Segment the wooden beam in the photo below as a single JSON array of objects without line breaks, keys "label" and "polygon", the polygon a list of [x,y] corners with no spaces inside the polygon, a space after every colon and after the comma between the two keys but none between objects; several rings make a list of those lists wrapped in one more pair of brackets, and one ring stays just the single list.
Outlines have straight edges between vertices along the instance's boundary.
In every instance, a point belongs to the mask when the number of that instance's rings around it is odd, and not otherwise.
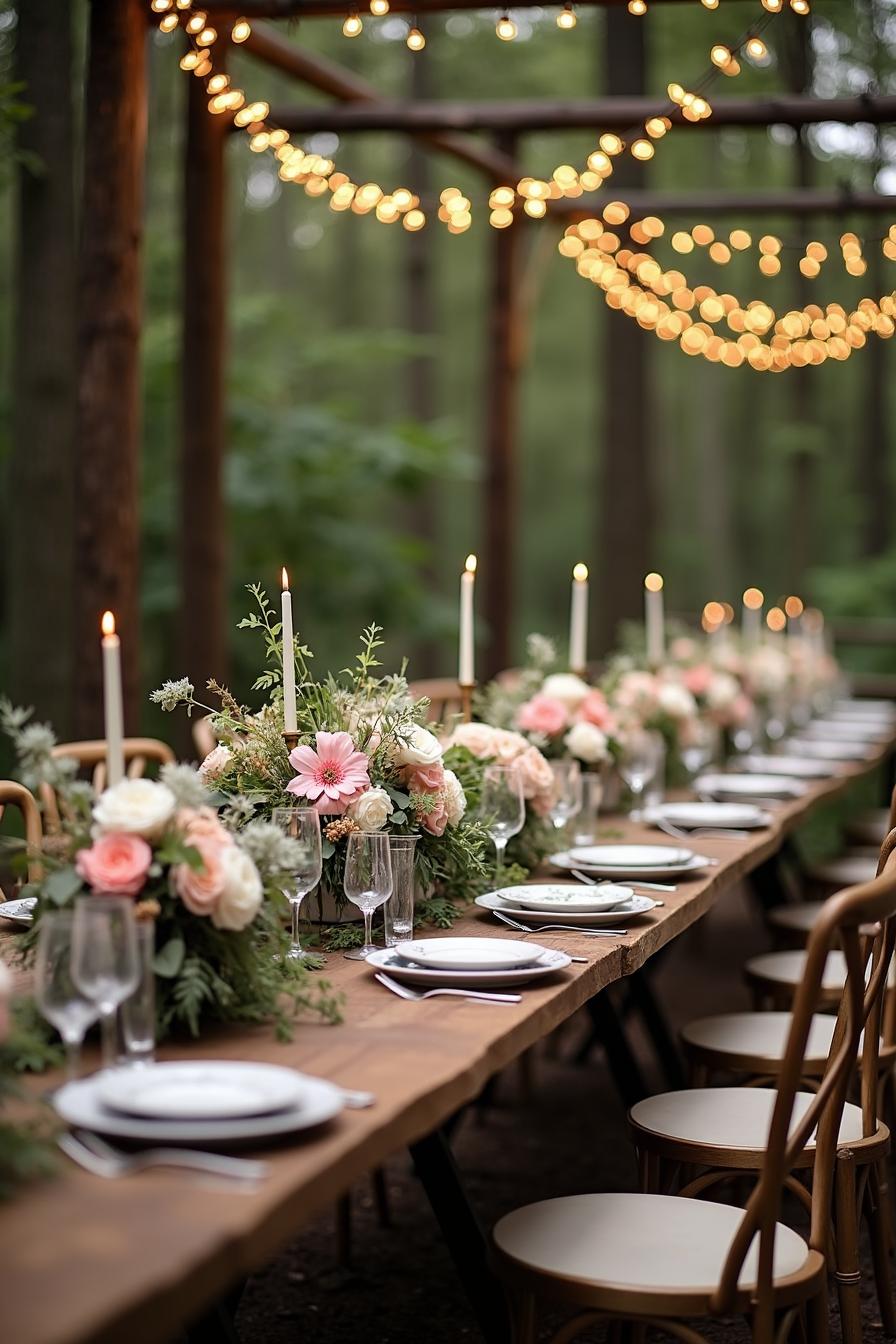
[{"label": "wooden beam", "polygon": [[181,431],[179,512],[180,612],[178,675],[187,675],[197,687],[204,687],[210,676],[226,680],[226,595],[224,465],[226,399],[224,387],[227,335],[226,286],[227,267],[226,252],[225,130],[221,118],[208,115],[207,96],[199,80],[189,80],[183,187],[184,247],[182,285]]},{"label": "wooden beam", "polygon": [[[589,99],[547,100],[543,99],[415,102],[380,99],[374,105],[366,102],[337,106],[274,107],[270,120],[291,132],[333,131],[342,133],[395,131],[414,133],[445,131],[511,131],[515,133],[558,130],[624,131],[640,127],[647,118],[666,111],[669,104],[660,98],[622,96]],[[721,126],[758,127],[783,124],[795,127],[826,122],[883,124],[896,122],[896,96],[867,96],[825,99],[792,95],[758,99],[713,99],[713,114],[709,119],[691,124],[674,117],[687,130],[712,130]]]},{"label": "wooden beam", "polygon": [[787,214],[795,216],[860,214],[896,216],[896,197],[871,191],[852,191],[848,188],[804,191],[792,189],[740,195],[735,193],[697,192],[686,194],[631,190],[618,186],[614,193],[611,185],[598,196],[593,195],[549,202],[547,216],[565,224],[575,220],[598,215],[609,199],[622,199],[629,205],[633,216],[656,214],[660,216],[760,216]]},{"label": "wooden beam", "polygon": [[[382,98],[377,88],[353,72],[326,58],[298,46],[268,26],[255,26],[244,48],[268,64],[306,83],[339,101],[369,104],[376,103]],[[493,147],[470,138],[445,131],[424,134],[420,136],[430,147],[450,155],[485,173],[492,181],[499,183],[514,180],[519,174],[516,165]]]},{"label": "wooden beam", "polygon": [[[251,19],[300,18],[333,15],[344,16],[348,10],[345,0],[204,0],[203,9],[215,17],[242,16]],[[479,10],[483,9],[483,0],[391,0],[390,13],[413,13],[421,16],[442,11]],[[575,0],[576,7],[601,7],[612,8],[626,6],[629,0]],[[514,0],[511,9],[543,8],[543,0]],[[651,0],[652,3],[697,5],[697,0]]]},{"label": "wooden beam", "polygon": [[91,0],[89,22],[89,58],[86,78],[83,205],[81,223],[78,437],[76,479],[75,734],[84,739],[102,734],[102,689],[99,618],[106,607],[114,611],[122,640],[126,731],[138,729],[139,628],[138,611],[139,528],[141,256],[143,221],[143,173],[146,127],[146,7],[141,0]]}]

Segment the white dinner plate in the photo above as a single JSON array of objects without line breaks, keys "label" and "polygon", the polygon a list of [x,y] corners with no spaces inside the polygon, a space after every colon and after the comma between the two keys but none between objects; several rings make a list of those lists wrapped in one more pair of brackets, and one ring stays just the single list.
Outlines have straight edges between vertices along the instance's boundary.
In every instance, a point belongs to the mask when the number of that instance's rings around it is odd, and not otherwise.
[{"label": "white dinner plate", "polygon": [[568,852],[575,861],[594,867],[610,867],[630,870],[673,866],[688,862],[693,858],[693,851],[684,848],[659,845],[642,845],[608,844],[574,847]]},{"label": "white dinner plate", "polygon": [[548,913],[557,911],[600,912],[624,904],[633,894],[632,889],[626,886],[609,884],[598,887],[590,887],[582,883],[568,884],[551,884],[543,883],[504,888],[494,893],[505,905],[516,908],[523,907]]},{"label": "white dinner plate", "polygon": [[103,1104],[117,1111],[146,1118],[195,1120],[210,1119],[227,1119],[272,1113],[301,1105],[302,1079],[296,1071],[279,1066],[231,1061],[155,1062],[140,1068],[127,1067],[102,1072],[97,1085]]},{"label": "white dinner plate", "polygon": [[770,774],[731,774],[707,773],[698,777],[693,785],[696,793],[719,799],[756,797],[779,798],[784,800],[802,796],[807,790],[807,786],[803,781]]},{"label": "white dinner plate", "polygon": [[[627,902],[608,911],[583,913],[563,910],[561,923],[586,927],[613,927],[653,910],[658,902],[644,895],[634,894]],[[494,893],[487,893],[476,898],[475,904],[485,910],[504,913],[523,923],[530,923],[536,926],[546,923],[546,914],[549,918],[557,912],[536,911],[525,907],[511,908]]]},{"label": "white dinner plate", "polygon": [[571,851],[562,851],[549,856],[548,862],[559,871],[574,871],[579,870],[591,876],[637,884],[638,880],[662,880],[678,876],[692,875],[709,866],[717,866],[718,860],[694,853],[689,860],[674,864],[652,868],[644,867],[635,867],[624,869],[617,865],[597,866],[573,858]]},{"label": "white dinner plate", "polygon": [[381,970],[401,983],[423,988],[461,988],[476,989],[501,988],[521,985],[548,976],[569,966],[572,960],[566,953],[532,944],[537,959],[527,966],[504,970],[448,970],[408,963],[395,955],[396,948],[379,949],[367,957],[367,962],[374,970]]},{"label": "white dinner plate", "polygon": [[896,718],[896,703],[885,699],[846,698],[835,700],[832,707],[832,713],[853,714],[859,716],[884,718],[891,719]]},{"label": "white dinner plate", "polygon": [[645,818],[651,822],[666,821],[681,828],[716,827],[747,829],[757,829],[767,826],[771,820],[770,814],[754,804],[746,803],[687,801],[666,803],[646,809]]},{"label": "white dinner plate", "polygon": [[861,720],[826,718],[811,721],[803,730],[803,736],[818,740],[830,740],[875,744],[889,740],[893,734],[893,727],[887,724],[881,725]]},{"label": "white dinner plate", "polygon": [[6,901],[0,902],[0,916],[11,921],[31,925],[34,921],[34,909],[37,903],[37,897],[25,897]]},{"label": "white dinner plate", "polygon": [[301,1103],[271,1114],[222,1119],[185,1120],[179,1119],[161,1120],[122,1114],[112,1110],[102,1102],[99,1085],[103,1074],[99,1073],[61,1087],[51,1098],[51,1104],[61,1119],[71,1126],[90,1130],[112,1137],[150,1145],[167,1144],[216,1148],[257,1140],[267,1140],[320,1126],[343,1110],[344,1100],[342,1091],[326,1081],[302,1074],[297,1076],[301,1084]]},{"label": "white dinner plate", "polygon": [[538,946],[510,940],[482,937],[446,937],[408,940],[400,942],[391,949],[402,961],[433,969],[457,971],[494,971],[511,970],[532,964],[546,950]]},{"label": "white dinner plate", "polygon": [[783,755],[778,756],[772,755],[758,755],[741,758],[738,764],[744,771],[768,774],[779,774],[794,778],[811,779],[829,778],[837,769],[829,763],[803,757]]},{"label": "white dinner plate", "polygon": [[867,744],[861,743],[850,743],[844,740],[830,741],[812,738],[789,738],[782,745],[788,751],[803,756],[823,761],[847,762],[865,759],[869,754]]}]

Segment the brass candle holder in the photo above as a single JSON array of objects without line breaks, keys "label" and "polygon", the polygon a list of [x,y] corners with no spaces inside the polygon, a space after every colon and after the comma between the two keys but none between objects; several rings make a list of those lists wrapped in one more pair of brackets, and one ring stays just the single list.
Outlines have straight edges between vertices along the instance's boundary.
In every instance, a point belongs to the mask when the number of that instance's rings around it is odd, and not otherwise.
[{"label": "brass candle holder", "polygon": [[463,683],[459,683],[459,690],[461,705],[462,718],[464,722],[468,723],[472,721],[473,714],[472,709],[472,697],[477,683],[473,682],[468,684]]},{"label": "brass candle holder", "polygon": [[292,731],[284,730],[282,735],[286,746],[287,755],[299,744],[299,735],[298,731]]}]

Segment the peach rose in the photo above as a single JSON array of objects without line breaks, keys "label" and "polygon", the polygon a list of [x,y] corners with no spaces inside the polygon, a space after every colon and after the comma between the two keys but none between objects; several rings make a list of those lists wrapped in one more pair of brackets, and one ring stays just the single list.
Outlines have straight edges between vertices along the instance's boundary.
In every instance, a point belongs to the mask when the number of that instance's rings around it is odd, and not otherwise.
[{"label": "peach rose", "polygon": [[444,782],[444,767],[439,763],[426,766],[408,767],[404,770],[404,782],[411,793],[434,792],[440,789]]},{"label": "peach rose", "polygon": [[434,804],[431,810],[420,815],[420,820],[424,829],[434,836],[441,837],[447,827],[449,818],[447,801],[444,793],[440,793],[435,796]]},{"label": "peach rose", "polygon": [[198,847],[198,842],[202,840],[208,841],[215,845],[221,846],[234,844],[233,837],[222,824],[213,808],[205,806],[194,808],[182,808],[177,812],[175,822],[182,831],[186,843]]},{"label": "peach rose", "polygon": [[615,726],[615,719],[606,698],[603,693],[598,690],[591,690],[578,708],[578,719],[590,723],[599,728],[605,733],[611,733]]},{"label": "peach rose", "polygon": [[98,837],[90,848],[80,850],[76,857],[76,870],[94,892],[103,892],[120,896],[136,896],[144,887],[152,859],[152,849],[144,839],[131,833],[111,833]]},{"label": "peach rose", "polygon": [[189,843],[199,851],[202,859],[202,868],[196,869],[185,863],[177,865],[172,869],[173,884],[176,893],[190,912],[198,916],[209,916],[215,911],[225,886],[224,857],[233,844],[228,838],[228,843],[222,844],[206,835],[190,836]]},{"label": "peach rose", "polygon": [[485,724],[477,722],[471,722],[457,725],[445,743],[445,747],[456,746],[466,748],[473,756],[479,759],[483,759],[495,754],[494,741],[497,730]]},{"label": "peach rose", "polygon": [[554,797],[555,786],[553,773],[549,764],[542,754],[534,747],[530,747],[513,762],[514,772],[520,781],[524,797],[539,815],[545,815],[550,811]]},{"label": "peach rose", "polygon": [[519,708],[517,723],[520,730],[538,733],[548,737],[558,736],[567,726],[568,718],[566,706],[559,700],[543,694],[537,694]]}]

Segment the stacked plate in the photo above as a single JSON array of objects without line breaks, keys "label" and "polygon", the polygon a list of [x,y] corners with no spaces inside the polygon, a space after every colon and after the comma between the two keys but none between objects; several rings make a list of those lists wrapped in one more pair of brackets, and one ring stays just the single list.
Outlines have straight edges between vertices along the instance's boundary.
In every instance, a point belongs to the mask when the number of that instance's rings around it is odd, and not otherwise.
[{"label": "stacked plate", "polygon": [[337,1114],[344,1105],[342,1090],[326,1082],[280,1066],[234,1061],[163,1062],[104,1071],[64,1086],[51,1099],[56,1112],[68,1125],[142,1143],[218,1147],[246,1141],[274,1138],[319,1126]]},{"label": "stacked plate", "polygon": [[666,822],[681,829],[712,828],[729,828],[741,830],[760,829],[769,825],[772,819],[769,813],[752,802],[721,802],[685,801],[666,803],[645,809],[645,819],[653,823]]},{"label": "stacked plate", "polygon": [[423,988],[441,987],[479,989],[521,985],[550,975],[571,965],[569,955],[536,944],[509,939],[482,937],[445,937],[409,940],[392,947],[378,950],[367,957],[368,965],[384,972],[401,983]]},{"label": "stacked plate", "polygon": [[893,734],[893,725],[888,721],[867,720],[850,718],[826,717],[810,721],[803,730],[803,736],[817,740],[832,741],[845,741],[851,743],[863,743],[871,745],[888,741]]},{"label": "stacked plate", "polygon": [[695,780],[694,789],[699,796],[720,801],[738,801],[752,798],[763,799],[787,800],[802,796],[807,791],[808,785],[800,780],[776,774],[705,773]]},{"label": "stacked plate", "polygon": [[22,925],[31,925],[34,921],[34,909],[37,903],[37,897],[25,897],[0,902],[0,917]]},{"label": "stacked plate", "polygon": [[786,776],[790,778],[809,780],[827,778],[838,772],[836,765],[806,756],[782,755],[751,754],[738,760],[739,767],[746,772]]},{"label": "stacked plate", "polygon": [[709,866],[715,866],[718,861],[685,848],[659,845],[610,844],[578,847],[549,856],[553,867],[568,871],[577,869],[594,876],[617,879],[656,879],[692,875]]},{"label": "stacked plate", "polygon": [[853,762],[868,758],[869,746],[867,741],[860,742],[854,739],[841,738],[836,740],[829,740],[808,736],[788,738],[782,745],[784,750],[802,757],[821,761],[842,762]]},{"label": "stacked plate", "polygon": [[475,903],[482,909],[506,914],[521,922],[535,926],[556,922],[566,925],[581,925],[585,927],[617,926],[654,909],[657,903],[648,897],[635,894],[629,886],[609,883],[592,886],[581,884],[550,884],[544,883],[505,888],[479,896]]}]

